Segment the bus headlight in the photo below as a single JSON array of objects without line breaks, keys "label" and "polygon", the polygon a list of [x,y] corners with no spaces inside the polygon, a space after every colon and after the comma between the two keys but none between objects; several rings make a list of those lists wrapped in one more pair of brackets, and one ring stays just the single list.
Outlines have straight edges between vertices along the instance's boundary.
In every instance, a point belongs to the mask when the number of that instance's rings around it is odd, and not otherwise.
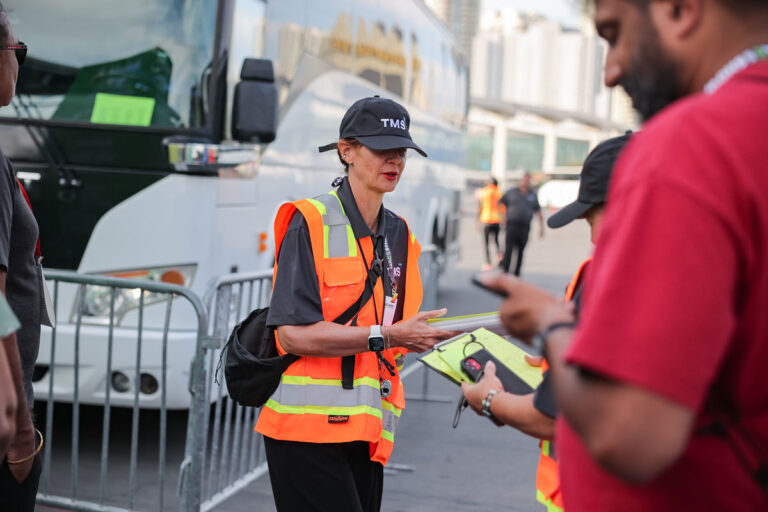
[{"label": "bus headlight", "polygon": [[[81,297],[81,290],[76,294],[75,301],[70,319],[71,324],[77,322],[78,306],[82,303],[82,324],[109,325],[110,317],[111,288],[106,286],[87,285],[85,289],[85,297]],[[100,274],[105,276],[167,283],[190,287],[197,265],[191,264],[136,270],[111,272]],[[119,325],[125,314],[130,311],[139,307],[141,292],[139,288],[129,289],[119,289],[115,290],[114,313],[114,325]],[[167,300],[167,295],[163,293],[145,292],[144,301],[145,306]]]}]

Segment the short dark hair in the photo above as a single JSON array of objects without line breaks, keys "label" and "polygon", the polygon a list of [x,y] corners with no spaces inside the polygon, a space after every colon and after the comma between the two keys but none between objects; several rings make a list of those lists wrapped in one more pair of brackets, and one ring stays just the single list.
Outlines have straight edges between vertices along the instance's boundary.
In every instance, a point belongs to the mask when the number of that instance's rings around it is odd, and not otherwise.
[{"label": "short dark hair", "polygon": [[493,185],[497,186],[498,184],[498,182],[496,178],[492,177],[491,176],[490,180]]},{"label": "short dark hair", "polygon": [[[348,173],[349,169],[349,165],[344,159],[337,145],[337,154],[340,161],[344,167],[345,173]],[[360,144],[356,139],[352,138],[346,138],[342,140],[344,140],[354,146],[360,145]]]}]

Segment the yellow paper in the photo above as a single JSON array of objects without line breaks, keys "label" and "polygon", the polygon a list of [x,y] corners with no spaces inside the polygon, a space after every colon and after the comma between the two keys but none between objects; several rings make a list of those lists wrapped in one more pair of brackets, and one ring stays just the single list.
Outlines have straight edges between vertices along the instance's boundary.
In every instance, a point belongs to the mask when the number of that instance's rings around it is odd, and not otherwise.
[{"label": "yellow paper", "polygon": [[153,98],[131,96],[102,93],[97,93],[95,99],[90,121],[93,123],[149,127],[150,126],[155,106],[155,99]]}]

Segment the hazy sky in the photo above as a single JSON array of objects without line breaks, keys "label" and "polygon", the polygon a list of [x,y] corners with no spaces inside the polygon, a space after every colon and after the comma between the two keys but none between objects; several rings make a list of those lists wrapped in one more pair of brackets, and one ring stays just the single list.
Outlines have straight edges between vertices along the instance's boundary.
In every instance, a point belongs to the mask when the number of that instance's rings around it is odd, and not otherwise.
[{"label": "hazy sky", "polygon": [[512,7],[523,12],[530,12],[542,14],[566,26],[573,27],[578,26],[578,15],[580,2],[577,0],[482,0],[482,8],[483,12],[491,12],[508,7]]}]

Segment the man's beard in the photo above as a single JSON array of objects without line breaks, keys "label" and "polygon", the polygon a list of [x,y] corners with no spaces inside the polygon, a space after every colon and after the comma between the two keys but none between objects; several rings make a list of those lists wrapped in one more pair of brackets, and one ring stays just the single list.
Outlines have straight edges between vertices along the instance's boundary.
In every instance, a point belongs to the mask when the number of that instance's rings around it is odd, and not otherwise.
[{"label": "man's beard", "polygon": [[653,27],[649,24],[643,35],[639,46],[634,54],[630,64],[630,70],[623,75],[619,83],[631,98],[634,109],[639,113],[642,119],[646,121],[670,104],[686,95],[680,76],[681,67],[663,53],[659,43],[657,35]]}]

